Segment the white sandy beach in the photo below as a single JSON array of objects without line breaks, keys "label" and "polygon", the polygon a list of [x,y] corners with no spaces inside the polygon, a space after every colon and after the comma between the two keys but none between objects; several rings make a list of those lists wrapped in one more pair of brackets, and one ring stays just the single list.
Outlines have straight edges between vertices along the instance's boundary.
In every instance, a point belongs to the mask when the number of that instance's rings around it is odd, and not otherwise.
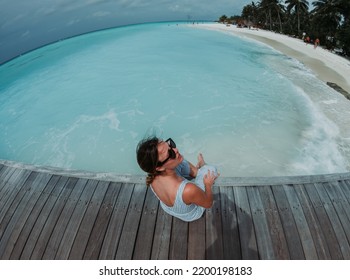
[{"label": "white sandy beach", "polygon": [[350,93],[350,61],[346,59],[320,47],[316,48],[316,50],[312,44],[307,45],[301,40],[284,35],[263,30],[259,30],[244,28],[238,28],[234,25],[227,26],[223,24],[215,23],[208,24],[195,25],[197,27],[232,33],[241,36],[251,38],[266,44],[283,53],[298,60],[314,72],[317,77],[323,81],[335,83],[341,87],[349,93]]}]

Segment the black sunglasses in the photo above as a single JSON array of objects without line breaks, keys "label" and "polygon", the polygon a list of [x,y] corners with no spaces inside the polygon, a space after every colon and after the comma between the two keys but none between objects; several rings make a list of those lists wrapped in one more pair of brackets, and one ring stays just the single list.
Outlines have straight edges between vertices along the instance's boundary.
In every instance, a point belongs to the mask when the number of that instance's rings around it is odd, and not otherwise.
[{"label": "black sunglasses", "polygon": [[170,159],[174,159],[176,158],[176,154],[174,150],[172,149],[177,147],[176,146],[176,145],[174,141],[170,138],[165,141],[169,146],[170,147],[168,151],[169,153],[169,154],[168,158],[163,161],[158,161],[157,166],[158,167],[162,166],[163,165]]}]

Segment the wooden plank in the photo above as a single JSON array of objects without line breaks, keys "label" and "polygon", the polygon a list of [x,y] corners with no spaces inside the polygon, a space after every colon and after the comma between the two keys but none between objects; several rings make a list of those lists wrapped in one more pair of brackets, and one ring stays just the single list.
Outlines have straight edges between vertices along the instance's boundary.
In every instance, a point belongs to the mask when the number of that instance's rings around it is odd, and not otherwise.
[{"label": "wooden plank", "polygon": [[67,198],[63,208],[58,217],[57,221],[56,221],[49,239],[47,244],[42,258],[51,260],[56,258],[55,257],[65,231],[69,222],[69,220],[73,213],[75,207],[87,183],[87,179],[73,179],[68,182],[72,187],[72,191]]},{"label": "wooden plank", "polygon": [[339,186],[344,195],[344,198],[346,198],[347,202],[350,203],[350,181],[348,180],[344,181],[340,181],[339,183]]},{"label": "wooden plank", "polygon": [[343,259],[343,257],[337,238],[331,223],[323,205],[322,201],[321,201],[315,186],[314,184],[305,184],[304,186],[310,200],[311,201],[319,222],[324,235],[327,242],[330,253],[332,259]]},{"label": "wooden plank", "polygon": [[8,179],[12,174],[15,170],[16,169],[11,167],[5,166],[4,165],[0,171],[0,199],[3,195],[3,189],[5,186],[8,180]]},{"label": "wooden plank", "polygon": [[169,253],[169,259],[174,260],[185,260],[187,256],[187,252],[188,238],[187,240],[188,234],[188,222],[185,222],[177,218],[173,218],[173,221],[171,235]]},{"label": "wooden plank", "polygon": [[7,168],[7,167],[2,164],[0,164],[0,192],[3,186],[2,183],[2,178],[3,174]]},{"label": "wooden plank", "polygon": [[330,251],[329,250],[326,239],[324,235],[316,213],[314,208],[311,203],[311,202],[303,185],[294,185],[294,190],[296,193],[303,210],[305,217],[307,221],[310,232],[313,238],[313,241],[318,255],[318,259],[331,259]]},{"label": "wooden plank", "polygon": [[72,247],[76,236],[87,209],[90,204],[90,202],[98,184],[98,180],[88,180],[83,192],[78,200],[73,213],[70,219],[62,238],[62,240],[56,254],[55,259],[63,260],[67,260],[69,256]]},{"label": "wooden plank", "polygon": [[99,257],[99,259],[111,260],[115,258],[120,238],[123,228],[123,226],[134,188],[134,184],[125,183],[127,184],[122,184],[120,192],[118,198],[114,207],[112,215],[104,239]]},{"label": "wooden plank", "polygon": [[160,206],[158,206],[158,209],[156,225],[153,242],[151,259],[154,260],[166,260],[169,258],[170,244],[171,232],[173,217],[162,210]]},{"label": "wooden plank", "polygon": [[23,250],[21,257],[21,259],[30,259],[34,249],[36,245],[40,239],[39,238],[46,222],[54,205],[68,180],[68,177],[59,177],[58,181],[55,185],[52,191],[49,195],[47,201],[46,199],[45,204],[37,218]]},{"label": "wooden plank", "polygon": [[347,189],[350,190],[350,179],[346,179],[348,180],[344,180],[342,181],[345,188],[347,185]]},{"label": "wooden plank", "polygon": [[157,199],[150,188],[147,188],[146,198],[141,217],[140,225],[138,231],[133,255],[133,259],[138,260],[147,260],[151,258],[152,246],[156,220],[157,216],[158,206],[159,203]]},{"label": "wooden plank", "polygon": [[[350,240],[349,235],[348,237],[349,232],[350,220],[350,203],[347,199],[345,194],[343,191],[341,185],[343,184],[342,180],[337,182],[329,182],[328,184],[324,184],[329,197],[332,202],[333,205],[335,206],[339,205],[340,206],[339,210],[341,211],[341,215],[344,216],[344,219],[340,219],[343,225],[345,233],[347,236],[348,240]],[[341,216],[338,213],[339,217]]]},{"label": "wooden plank", "polygon": [[64,207],[66,202],[78,180],[77,178],[70,177],[64,187],[62,191],[52,207],[49,215],[46,220],[45,224],[43,227],[38,240],[31,256],[31,259],[42,259],[43,257],[50,238],[57,222]]},{"label": "wooden plank", "polygon": [[68,259],[75,260],[80,260],[82,259],[94,224],[102,203],[103,198],[104,198],[110,182],[104,181],[99,181],[93,196],[87,208],[83,219],[81,223],[72,246]]},{"label": "wooden plank", "polygon": [[[0,183],[0,227],[5,227],[5,223],[3,226],[2,224],[2,220],[6,214],[6,213],[12,202],[12,200],[9,200],[9,192],[13,192],[13,189],[18,189],[13,183],[9,182],[10,178],[13,182],[17,177],[18,179],[18,174],[22,171],[19,169],[8,167],[4,168],[3,167],[3,172]],[[0,237],[1,239],[1,234]]]},{"label": "wooden plank", "polygon": [[206,255],[206,259],[211,259],[218,260],[224,258],[223,248],[222,231],[221,205],[219,188],[214,186],[212,190],[213,194],[213,204],[211,208],[206,210]]},{"label": "wooden plank", "polygon": [[37,173],[24,172],[24,170],[18,170],[18,174],[14,173],[12,177],[16,176],[20,182],[17,186],[13,184],[12,190],[8,193],[7,198],[5,202],[3,210],[0,216],[0,240],[2,240],[3,235],[10,221],[22,199],[27,188],[28,183],[30,185],[33,181],[37,175]]},{"label": "wooden plank", "polygon": [[260,186],[256,187],[259,191],[262,204],[265,214],[268,227],[270,232],[272,244],[273,246],[274,254],[277,260],[290,259],[290,255],[284,231],[275,200],[270,186]]},{"label": "wooden plank", "polygon": [[8,168],[4,173],[1,179],[1,183],[2,187],[0,192],[1,198],[0,196],[0,200],[3,204],[4,198],[7,198],[8,194],[9,193],[15,188],[18,183],[18,180],[21,180],[21,176],[24,174],[28,173],[28,170],[16,168]]},{"label": "wooden plank", "polygon": [[263,206],[260,196],[259,189],[256,187],[247,187],[247,192],[252,215],[253,222],[257,239],[257,243],[260,257],[262,259],[276,259],[275,253],[273,249],[273,245],[270,233],[268,226],[267,220]]},{"label": "wooden plank", "polygon": [[229,260],[242,259],[240,242],[239,235],[238,224],[238,220],[236,210],[235,199],[232,187],[220,187],[220,191],[221,209],[220,208],[222,218],[223,242],[223,247],[224,259]]},{"label": "wooden plank", "polygon": [[21,200],[27,188],[27,184],[31,184],[37,174],[38,173],[28,173],[24,180],[22,175],[18,175],[25,170],[16,170],[13,174],[12,178],[17,177],[15,178],[22,179],[20,185],[16,186],[17,185],[12,185],[10,189],[11,189],[5,196],[4,201],[3,210],[0,214],[0,259],[7,259],[8,255],[5,251],[6,247],[11,236],[13,230],[16,223],[16,212],[17,208],[21,206]]},{"label": "wooden plank", "polygon": [[[45,188],[51,177],[51,175],[42,173],[32,172],[30,175],[21,191],[22,194],[16,197],[19,201],[15,211],[12,216],[5,231],[0,243],[0,252],[4,252],[1,257],[4,259],[9,259],[19,236],[22,230],[42,191]],[[14,206],[15,202],[11,205]]]},{"label": "wooden plank", "polygon": [[197,220],[190,223],[189,222],[188,237],[188,246],[187,259],[192,260],[204,260],[206,257],[206,237],[205,239],[206,233],[205,235],[206,229],[206,219],[204,214],[200,219]]},{"label": "wooden plank", "polygon": [[324,205],[324,207],[332,225],[343,255],[344,259],[350,259],[350,246],[341,221],[343,220],[343,222],[346,226],[349,222],[344,212],[339,204],[331,202],[329,197],[326,191],[325,186],[329,183],[324,183],[322,184],[317,184],[316,188],[321,200]]},{"label": "wooden plank", "polygon": [[[13,167],[11,167],[5,166],[7,167],[3,167],[2,170],[0,178],[0,206],[2,202],[2,199],[7,191],[9,187],[7,183],[9,179],[15,171],[16,170],[20,171],[19,170]],[[0,209],[1,211],[1,206]]]},{"label": "wooden plank", "polygon": [[128,260],[132,259],[133,249],[134,251],[134,246],[138,230],[140,219],[143,207],[146,194],[147,187],[144,185],[136,184],[134,188],[133,194],[130,203],[125,220],[122,233],[121,234],[115,259],[122,260]]},{"label": "wooden plank", "polygon": [[21,190],[26,188],[26,182],[29,177],[30,183],[34,176],[35,177],[37,173],[32,176],[30,171],[23,170],[19,170],[18,174],[15,171],[9,180],[8,183],[12,182],[13,186],[11,191],[8,192],[7,199],[5,197],[3,208],[0,214],[0,241],[10,221],[20,202],[23,197],[25,190],[21,192]]},{"label": "wooden plank", "polygon": [[315,260],[319,258],[313,240],[312,235],[310,230],[305,216],[297,195],[294,190],[294,185],[290,186],[291,185],[284,185],[283,187],[287,197],[294,219],[295,223],[297,227],[304,253],[306,259],[311,259]]},{"label": "wooden plank", "polygon": [[333,205],[334,205],[339,217],[344,229],[345,233],[349,242],[350,238],[350,203],[347,199],[341,187],[342,182],[341,181],[339,182],[331,182],[325,185],[326,190],[331,200]]},{"label": "wooden plank", "polygon": [[98,214],[89,238],[83,258],[83,259],[98,260],[100,252],[103,242],[114,207],[121,188],[121,183],[117,183],[111,182],[107,190],[106,194],[103,200]]},{"label": "wooden plank", "polygon": [[304,253],[299,234],[297,229],[293,215],[283,187],[281,186],[272,186],[272,189],[276,202],[281,219],[288,246],[291,259],[295,259],[299,260],[301,259],[305,259]]},{"label": "wooden plank", "polygon": [[245,187],[233,187],[235,199],[237,216],[238,220],[238,227],[239,229],[242,259],[247,260],[252,260],[259,259],[259,254],[256,239],[256,235],[252,219],[252,216],[248,199],[247,193]]},{"label": "wooden plank", "polygon": [[[25,221],[25,223],[15,244],[13,250],[11,254],[10,259],[20,259],[24,247],[27,242],[28,238],[41,211],[45,203],[54,187],[58,181],[60,177],[56,175],[46,174],[42,175],[51,179],[49,181],[41,192],[36,191],[39,195],[38,199],[35,202],[35,204],[29,215]],[[29,200],[32,201],[32,199]]]},{"label": "wooden plank", "polygon": [[8,218],[8,211],[16,197],[18,193],[21,189],[31,173],[31,171],[20,169],[18,169],[13,172],[11,178],[10,176],[6,184],[8,189],[9,190],[5,193],[4,193],[2,199],[1,197],[0,210],[0,238],[2,234],[1,225],[3,226],[7,223],[3,220],[6,214]]}]

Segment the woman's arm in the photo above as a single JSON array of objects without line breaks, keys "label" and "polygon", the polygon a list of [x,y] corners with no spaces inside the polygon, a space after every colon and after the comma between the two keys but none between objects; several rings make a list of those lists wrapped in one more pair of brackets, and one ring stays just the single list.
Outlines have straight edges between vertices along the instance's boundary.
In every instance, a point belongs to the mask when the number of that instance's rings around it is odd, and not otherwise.
[{"label": "woman's arm", "polygon": [[218,176],[216,176],[213,172],[207,171],[209,172],[205,175],[203,180],[205,188],[205,191],[204,191],[196,185],[192,183],[187,183],[183,193],[183,201],[187,204],[195,204],[201,206],[205,208],[209,208],[211,207],[213,202],[212,185],[214,184],[215,180]]}]

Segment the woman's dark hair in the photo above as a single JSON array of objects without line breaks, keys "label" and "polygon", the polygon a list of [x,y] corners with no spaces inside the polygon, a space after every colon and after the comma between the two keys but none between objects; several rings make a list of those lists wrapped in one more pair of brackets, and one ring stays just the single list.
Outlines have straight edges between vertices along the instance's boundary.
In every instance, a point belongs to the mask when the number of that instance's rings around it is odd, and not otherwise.
[{"label": "woman's dark hair", "polygon": [[158,161],[158,150],[157,145],[158,147],[159,140],[158,138],[153,136],[153,137],[148,138],[141,140],[138,144],[136,151],[137,157],[137,161],[139,165],[142,170],[148,173],[146,180],[146,184],[149,185],[151,184],[156,176],[160,174],[160,172],[156,170]]}]

